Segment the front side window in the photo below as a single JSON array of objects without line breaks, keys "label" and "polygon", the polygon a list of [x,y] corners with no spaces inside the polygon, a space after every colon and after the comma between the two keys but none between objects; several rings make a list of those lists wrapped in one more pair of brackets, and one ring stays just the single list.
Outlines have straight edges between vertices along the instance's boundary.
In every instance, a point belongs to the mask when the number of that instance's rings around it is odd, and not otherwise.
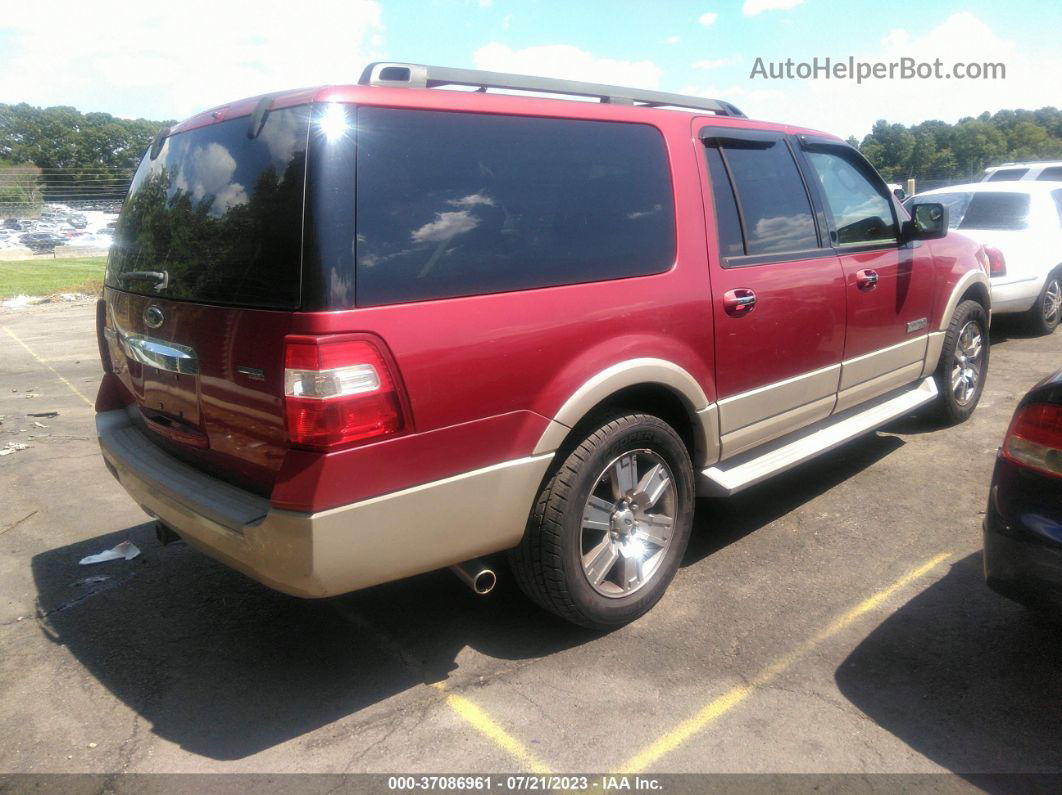
[{"label": "front side window", "polygon": [[873,181],[865,169],[839,152],[824,149],[807,151],[807,156],[819,180],[826,203],[833,218],[837,245],[850,246],[893,241],[897,240],[897,228],[891,202],[883,191],[887,190],[880,180]]},{"label": "front side window", "polygon": [[[784,140],[761,141],[726,139],[719,142],[719,163],[714,165],[715,153],[708,147],[709,166],[717,199],[717,221],[720,227],[732,222],[720,210],[729,206],[731,200],[725,199],[729,186],[725,185],[718,165],[725,164],[739,209],[746,255],[766,255],[809,251],[819,248],[818,234],[808,195],[793,158]],[[721,233],[724,244],[728,237]]]},{"label": "front side window", "polygon": [[372,305],[499,292],[653,274],[670,269],[676,256],[674,203],[664,139],[654,127],[638,124],[368,107],[360,107],[356,123],[356,221],[347,231],[355,246],[355,292],[358,305]]}]

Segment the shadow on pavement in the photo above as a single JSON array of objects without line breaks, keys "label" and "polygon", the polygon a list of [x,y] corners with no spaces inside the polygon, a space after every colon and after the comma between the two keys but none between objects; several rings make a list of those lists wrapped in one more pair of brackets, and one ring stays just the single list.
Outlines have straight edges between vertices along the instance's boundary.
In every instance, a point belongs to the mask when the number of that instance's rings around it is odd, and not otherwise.
[{"label": "shadow on pavement", "polygon": [[[537,658],[587,641],[596,636],[552,617],[527,602],[511,582],[503,582],[489,597],[478,598],[446,570],[328,600],[303,600],[274,592],[178,543],[163,548],[155,539],[151,522],[40,554],[32,562],[38,593],[38,616],[43,630],[120,699],[151,723],[154,732],[191,752],[222,761],[243,758],[353,714],[425,682],[443,680],[456,666],[456,655],[468,645],[493,658],[516,661]],[[129,538],[144,551],[140,558],[79,567],[78,560]],[[80,579],[102,575],[112,578],[101,583],[74,585]]]},{"label": "shadow on pavement", "polygon": [[[520,663],[588,642],[598,636],[552,616],[524,599],[503,564],[498,588],[486,598],[476,597],[449,572],[436,572],[329,600],[302,600],[274,592],[178,543],[163,548],[154,538],[153,523],[149,523],[39,554],[32,559],[41,628],[55,643],[63,645],[97,679],[151,724],[155,733],[194,753],[220,760],[240,759],[361,711],[423,683],[443,680],[457,668],[457,655],[468,646],[487,657]],[[883,458],[904,443],[894,437],[871,435],[848,444],[834,453],[729,500],[703,500],[698,503],[695,533],[685,562],[687,566],[781,516]],[[79,567],[80,558],[108,548],[128,538],[144,551],[140,558]],[[110,578],[102,582],[74,584],[102,574]],[[465,675],[492,674],[472,667]]]},{"label": "shadow on pavement", "polygon": [[904,441],[894,436],[867,434],[851,441],[828,453],[728,498],[710,498],[698,500],[692,535],[683,565],[691,565],[796,509],[873,465],[904,445]]},{"label": "shadow on pavement", "polygon": [[910,601],[874,630],[849,656],[834,674],[840,691],[872,720],[936,763],[955,773],[1062,773],[1062,630],[986,589],[979,552],[954,564],[947,576]]}]

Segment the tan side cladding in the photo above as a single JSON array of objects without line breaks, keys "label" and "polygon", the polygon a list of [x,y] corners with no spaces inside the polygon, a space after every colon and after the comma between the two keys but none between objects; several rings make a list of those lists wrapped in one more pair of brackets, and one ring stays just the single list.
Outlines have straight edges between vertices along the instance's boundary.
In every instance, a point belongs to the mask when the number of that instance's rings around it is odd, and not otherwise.
[{"label": "tan side cladding", "polygon": [[833,365],[720,400],[719,404],[721,433],[725,436],[743,428],[777,416],[834,394],[837,390],[840,365]]},{"label": "tan side cladding", "polygon": [[835,410],[838,413],[862,403],[896,388],[918,380],[921,376],[924,364],[919,360],[888,373],[858,384],[839,393]]},{"label": "tan side cladding", "polygon": [[770,441],[809,424],[823,419],[831,414],[836,397],[833,393],[829,396],[750,425],[723,436],[721,441],[723,461],[763,443]]},{"label": "tan side cladding", "polygon": [[[340,593],[418,574],[518,546],[540,485],[553,454],[547,454],[508,462],[310,516],[313,536],[312,562],[316,578],[332,593]],[[275,510],[268,519],[275,531],[284,532],[289,522],[300,523],[299,517]]]},{"label": "tan side cladding", "polygon": [[[927,335],[920,335],[919,337],[882,349],[843,362],[840,384],[841,392],[916,362],[922,364],[926,355]],[[917,378],[917,372],[911,379]]]}]

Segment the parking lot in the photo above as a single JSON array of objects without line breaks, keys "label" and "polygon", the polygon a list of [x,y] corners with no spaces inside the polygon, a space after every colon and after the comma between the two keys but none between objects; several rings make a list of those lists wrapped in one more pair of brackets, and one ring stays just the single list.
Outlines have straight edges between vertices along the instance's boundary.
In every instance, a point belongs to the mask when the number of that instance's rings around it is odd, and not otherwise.
[{"label": "parking lot", "polygon": [[[147,518],[108,474],[97,452],[91,406],[100,374],[91,303],[0,310],[0,449],[16,441],[30,446],[0,458],[0,763],[0,772],[711,772],[1062,772],[1062,633],[986,590],[981,580],[980,528],[994,456],[1016,401],[1033,383],[1062,364],[1062,335],[1030,339],[1011,324],[996,324],[985,393],[971,422],[940,430],[926,417],[908,418],[730,500],[701,500],[685,564],[660,605],[636,623],[604,637],[570,626],[527,603],[503,569],[496,593],[480,599],[445,570],[326,601],[300,601],[271,591],[179,544],[161,547]],[[77,561],[128,538],[143,551],[134,559],[81,567]]]}]

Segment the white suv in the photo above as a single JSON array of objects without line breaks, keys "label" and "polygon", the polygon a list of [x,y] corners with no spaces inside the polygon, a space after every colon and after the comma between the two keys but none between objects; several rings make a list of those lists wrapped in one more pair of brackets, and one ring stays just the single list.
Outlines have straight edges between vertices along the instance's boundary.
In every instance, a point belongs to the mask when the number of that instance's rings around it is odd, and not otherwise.
[{"label": "white suv", "polygon": [[986,168],[981,182],[1019,181],[1062,181],[1062,161],[1034,161],[1032,162],[1018,162],[1006,163],[999,166]]},{"label": "white suv", "polygon": [[983,182],[935,189],[918,195],[914,200],[930,200],[944,204],[949,210],[949,227],[962,232],[985,246],[991,260],[992,305],[993,313],[1026,313],[1029,324],[1037,333],[1048,334],[1054,330],[1062,317],[1062,182],[1027,181]]}]

